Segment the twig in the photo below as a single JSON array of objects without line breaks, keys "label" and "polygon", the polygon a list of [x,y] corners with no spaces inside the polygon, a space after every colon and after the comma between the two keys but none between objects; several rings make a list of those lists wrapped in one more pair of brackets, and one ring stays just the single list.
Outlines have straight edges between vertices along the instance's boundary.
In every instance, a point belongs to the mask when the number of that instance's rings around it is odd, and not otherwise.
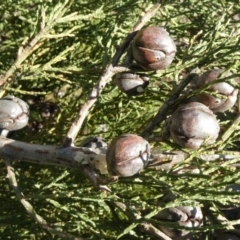
[{"label": "twig", "polygon": [[[57,146],[42,145],[26,143],[2,137],[0,137],[0,154],[4,160],[9,157],[17,161],[22,161],[45,165],[53,165],[55,166],[72,168],[80,171],[84,173],[86,177],[90,180],[95,188],[108,191],[111,190],[105,185],[116,180],[113,178],[102,179],[94,170],[95,168],[101,170],[98,166],[100,160],[101,164],[101,168],[107,168],[106,163],[106,148],[94,149],[75,147],[60,148]],[[156,168],[168,170],[182,161],[188,158],[188,154],[180,151],[168,152],[159,151],[158,149],[152,149],[150,166]],[[201,160],[208,161],[221,160],[226,162],[231,160],[231,166],[240,167],[240,152],[235,152],[217,151],[210,153],[200,153],[196,156]],[[180,168],[184,169],[184,166]]]},{"label": "twig", "polygon": [[[76,147],[60,148],[58,146],[46,145],[42,145],[27,143],[6,138],[0,136],[0,155],[4,158],[6,156],[16,160],[17,161],[22,161],[29,162],[37,164],[46,165],[51,165],[63,167],[67,167],[82,170],[84,165],[87,168],[89,168],[89,164],[94,165],[97,160],[105,161],[106,155],[105,156],[106,150],[105,148],[95,149]],[[161,169],[165,169],[167,170],[171,168],[188,157],[188,153],[180,151],[165,152],[157,149],[151,149],[151,161],[150,165],[158,164]],[[240,152],[230,151],[212,151],[211,153],[207,152],[207,153],[202,152],[195,155],[200,159],[204,161],[210,161],[219,160],[225,161],[236,160],[240,159]]]},{"label": "twig", "polygon": [[91,165],[84,165],[83,168],[83,170],[88,179],[92,182],[95,188],[98,189],[106,191],[111,192],[110,188],[107,188],[109,187],[105,185],[107,181],[103,181],[99,176],[97,173],[96,175],[96,173]]},{"label": "twig", "polygon": [[[177,165],[181,162],[189,157],[189,154],[185,152],[180,151],[164,152],[157,149],[153,149],[151,152],[152,157],[152,161],[150,162],[150,166],[154,166],[155,165],[157,169],[168,170],[172,169],[173,167]],[[240,167],[240,164],[237,162],[240,162],[240,152],[222,151],[212,151],[211,153],[207,152],[206,153],[202,152],[197,154],[196,157],[201,160],[206,161],[213,161],[218,160],[219,162],[217,163],[221,164],[224,162],[230,161],[234,161],[235,162],[230,164],[236,167]]]},{"label": "twig", "polygon": [[131,41],[134,37],[137,31],[141,29],[145,23],[149,20],[159,7],[159,4],[155,4],[148,9],[144,14],[144,15],[140,17],[137,23],[130,32],[125,40],[118,48],[110,63],[106,67],[102,75],[98,81],[93,88],[86,101],[82,106],[76,118],[72,124],[64,140],[62,145],[63,147],[68,146],[73,143],[77,135],[81,128],[84,121],[87,116],[89,111],[96,101],[98,97],[106,85],[110,80],[111,77],[116,73],[129,70],[128,68],[124,67],[120,67],[116,66],[118,63],[122,55],[129,45]]},{"label": "twig", "polygon": [[163,104],[154,118],[153,118],[142,132],[141,135],[144,138],[148,138],[152,133],[152,132],[156,126],[160,124],[166,117],[166,116],[174,105],[175,105],[176,101],[184,88],[196,77],[196,74],[190,74],[187,78],[178,85],[173,91],[170,98]]},{"label": "twig", "polygon": [[[47,165],[52,165],[64,167],[69,167],[83,172],[86,176],[93,184],[95,188],[110,191],[108,187],[104,185],[105,181],[100,178],[99,175],[94,172],[94,163],[100,156],[102,159],[102,154],[99,154],[99,150],[95,151],[87,148],[77,148],[73,147],[65,148],[60,148],[56,146],[48,146],[44,145],[30,144],[1,137],[0,138],[0,153],[4,159],[10,157],[15,160],[20,161],[24,161],[38,164]],[[106,151],[103,149],[103,153]]]},{"label": "twig", "polygon": [[81,240],[84,238],[81,238],[68,234],[61,232],[54,228],[49,225],[41,216],[36,213],[32,205],[25,199],[23,194],[20,190],[16,179],[14,171],[11,165],[10,160],[9,158],[5,157],[5,162],[7,170],[7,177],[9,180],[10,184],[12,187],[18,199],[24,207],[31,218],[35,221],[44,229],[56,235],[62,239],[72,239]]},{"label": "twig", "polygon": [[169,237],[161,231],[155,227],[151,224],[147,223],[142,223],[141,225],[143,226],[145,231],[149,233],[148,234],[154,237],[154,239],[167,240],[171,240],[173,239]]}]

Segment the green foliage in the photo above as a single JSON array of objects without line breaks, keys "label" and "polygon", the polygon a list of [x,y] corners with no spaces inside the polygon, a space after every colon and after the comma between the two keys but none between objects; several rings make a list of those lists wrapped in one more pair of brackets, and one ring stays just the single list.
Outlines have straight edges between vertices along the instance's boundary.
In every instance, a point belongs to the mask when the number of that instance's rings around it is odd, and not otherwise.
[{"label": "green foliage", "polygon": [[[1,89],[2,95],[13,94],[26,100],[31,96],[44,96],[46,101],[55,102],[61,110],[57,117],[42,123],[44,128],[36,133],[26,129],[12,135],[14,139],[42,144],[60,145],[80,107],[85,101],[93,85],[97,82],[116,50],[117,46],[121,44],[142,13],[152,1],[117,0],[101,1],[56,1],[38,1],[21,0],[17,1],[3,1],[0,5],[0,75],[10,71],[10,82]],[[162,208],[171,206],[188,205],[200,206],[211,209],[213,213],[217,212],[215,203],[239,203],[239,193],[223,191],[225,186],[239,182],[239,171],[220,160],[207,163],[202,161],[194,153],[183,163],[190,167],[197,166],[202,170],[200,174],[183,173],[177,176],[170,171],[157,171],[149,169],[134,178],[122,179],[117,183],[111,185],[111,193],[94,191],[90,183],[81,172],[54,167],[38,166],[20,162],[13,164],[22,191],[39,215],[60,231],[88,239],[151,239],[140,227],[140,223],[153,221],[153,216]],[[128,97],[119,91],[112,82],[107,85],[89,114],[76,140],[76,146],[87,136],[100,135],[109,142],[115,137],[123,133],[133,133],[140,134],[149,121],[156,113],[161,105],[170,97],[173,88],[194,69],[201,73],[214,67],[225,68],[239,77],[240,64],[239,59],[240,43],[239,32],[240,22],[235,16],[239,14],[238,1],[216,0],[189,0],[185,1],[161,1],[161,7],[147,25],[161,25],[167,29],[177,45],[177,53],[174,61],[169,68],[156,72],[147,72],[151,79],[150,85],[142,96]],[[44,230],[31,220],[9,186],[6,176],[5,163],[0,161],[0,233],[1,239],[59,239],[57,234],[52,234]],[[226,142],[220,142],[215,145],[215,149],[238,151],[240,130],[237,125],[235,131]],[[221,121],[221,134],[230,127],[237,114],[235,110],[218,116]],[[121,208],[113,204],[120,200],[129,207],[136,206],[131,211],[137,214],[143,213],[142,217],[134,221],[129,219]],[[43,103],[30,105],[30,122],[42,121],[39,112]],[[153,140],[152,146],[167,150],[181,149],[170,140],[163,142]],[[158,204],[170,191],[177,197],[169,203]],[[226,228],[219,225],[211,226],[206,219],[205,231],[215,228]],[[162,125],[155,130],[155,136],[159,135]],[[211,146],[198,150],[211,152]],[[31,41],[35,46],[28,45]]]}]

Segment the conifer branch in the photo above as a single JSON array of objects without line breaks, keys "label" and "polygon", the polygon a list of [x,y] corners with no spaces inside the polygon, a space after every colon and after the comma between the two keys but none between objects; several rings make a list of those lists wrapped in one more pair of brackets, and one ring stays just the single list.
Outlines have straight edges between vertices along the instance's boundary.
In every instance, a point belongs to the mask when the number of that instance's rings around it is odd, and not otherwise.
[{"label": "conifer branch", "polygon": [[70,234],[64,233],[59,231],[46,222],[39,214],[37,214],[32,205],[25,199],[24,195],[20,189],[18,184],[16,178],[13,167],[12,168],[10,158],[6,157],[5,158],[5,162],[7,170],[7,177],[9,181],[9,182],[13,189],[16,195],[18,200],[19,200],[26,210],[30,217],[40,225],[40,227],[54,234],[62,239],[72,239],[81,240],[84,238],[81,238],[74,236]]},{"label": "conifer branch", "polygon": [[137,31],[139,31],[144,25],[156,12],[160,6],[159,4],[155,4],[148,9],[139,19],[137,23],[130,32],[125,40],[118,48],[110,63],[106,67],[102,75],[99,80],[95,85],[92,90],[87,99],[80,109],[76,118],[72,124],[63,142],[62,146],[68,146],[74,143],[76,137],[81,128],[83,123],[87,116],[91,108],[92,108],[98,97],[106,85],[110,80],[116,73],[125,71],[130,70],[126,67],[121,67],[117,66],[118,62],[125,51],[134,37]]},{"label": "conifer branch", "polygon": [[[7,81],[11,80],[11,78],[16,70],[20,68],[23,62],[35,51],[40,48],[41,44],[42,46],[46,40],[50,38],[59,38],[75,36],[73,34],[74,30],[75,31],[80,27],[75,26],[65,32],[57,34],[50,34],[50,32],[57,24],[64,23],[81,19],[88,19],[100,13],[98,9],[95,13],[87,15],[79,15],[77,12],[71,13],[68,15],[64,16],[66,12],[67,12],[73,1],[71,0],[65,0],[65,2],[57,5],[55,7],[49,15],[50,16],[46,16],[46,9],[44,8],[41,9],[41,22],[39,23],[40,27],[39,26],[39,31],[32,39],[26,38],[22,44],[19,48],[18,53],[16,59],[10,68],[4,74],[0,76],[0,86],[6,86]],[[0,95],[3,96],[4,92],[3,90]]]},{"label": "conifer branch", "polygon": [[[13,161],[23,161],[47,166],[51,165],[76,169],[85,174],[85,175],[92,183],[95,188],[110,191],[110,189],[105,185],[115,180],[111,178],[107,179],[103,179],[93,170],[98,169],[97,165],[101,160],[103,165],[107,168],[106,163],[106,148],[93,149],[77,147],[71,147],[59,148],[58,146],[42,145],[27,143],[6,138],[0,136],[0,154],[3,159],[10,158],[15,160]],[[182,161],[191,157],[188,153],[180,151],[166,152],[155,149],[151,149],[151,158],[149,167],[153,167],[156,169],[169,170],[174,167],[177,174],[178,170],[188,172],[188,168],[184,166],[179,167],[176,168]],[[240,167],[239,160],[240,162],[240,152],[222,151],[213,151],[211,152],[206,152],[198,153],[196,157],[204,161],[213,161],[218,160],[219,164],[227,163],[229,161],[231,166]]]}]

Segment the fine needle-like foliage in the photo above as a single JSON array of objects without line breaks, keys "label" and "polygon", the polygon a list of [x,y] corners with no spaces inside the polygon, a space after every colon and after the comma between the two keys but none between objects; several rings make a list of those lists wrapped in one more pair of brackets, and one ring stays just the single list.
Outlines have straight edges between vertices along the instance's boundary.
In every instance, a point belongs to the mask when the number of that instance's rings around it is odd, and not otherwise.
[{"label": "fine needle-like foliage", "polygon": [[[191,91],[191,85],[195,75],[214,68],[223,68],[233,75],[217,80],[230,82],[239,90],[240,64],[240,21],[239,2],[235,0],[201,0],[171,1],[115,0],[104,1],[92,0],[38,1],[21,0],[17,1],[0,1],[0,96],[13,95],[23,99],[30,105],[30,118],[28,126],[21,130],[9,133],[8,138],[29,144],[50,145],[65,147],[72,143],[77,147],[87,136],[101,136],[109,143],[117,136],[124,133],[140,134],[150,142],[153,155],[162,160],[167,157],[162,152],[167,151],[170,157],[172,152],[179,153],[180,158],[175,165],[150,166],[136,176],[116,180],[105,186],[105,182],[92,184],[87,177],[92,173],[89,169],[76,165],[69,168],[29,163],[4,155],[0,161],[0,239],[172,239],[156,228],[160,225],[180,228],[173,223],[157,220],[155,216],[162,208],[178,206],[198,206],[203,209],[204,219],[203,226],[192,230],[203,239],[214,239],[215,235],[223,230],[236,228],[240,223],[240,217],[227,219],[220,206],[239,205],[240,193],[236,191],[228,191],[225,187],[235,184],[240,184],[240,174],[239,170],[240,152],[239,101],[230,111],[216,114],[221,128],[219,137],[215,144],[202,146],[198,151],[189,151],[178,146],[166,135],[162,135],[164,122],[177,106],[204,89]],[[130,97],[120,91],[112,81],[116,73],[128,70],[129,64],[127,53],[135,32],[149,25],[163,26],[170,34],[177,46],[177,52],[172,64],[163,70],[145,72],[150,78],[149,87],[140,95]],[[44,152],[35,152],[41,156],[47,165]],[[0,138],[0,150],[7,140]],[[49,116],[44,115],[46,108],[53,112]],[[104,187],[95,189],[98,184]]]}]

